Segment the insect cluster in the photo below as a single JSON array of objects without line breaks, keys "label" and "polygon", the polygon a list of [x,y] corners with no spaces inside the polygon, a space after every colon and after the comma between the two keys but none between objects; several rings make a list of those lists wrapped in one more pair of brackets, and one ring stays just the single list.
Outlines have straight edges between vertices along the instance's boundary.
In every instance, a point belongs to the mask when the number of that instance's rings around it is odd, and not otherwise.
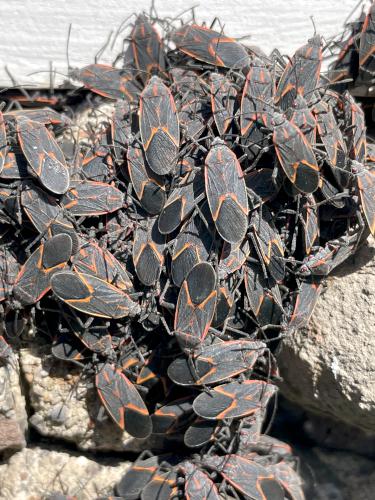
[{"label": "insect cluster", "polygon": [[343,82],[335,88],[341,89],[357,87],[355,90],[356,95],[372,95],[372,88],[374,82],[375,72],[374,38],[375,28],[375,5],[373,2],[367,13],[363,10],[357,19],[346,24],[344,31],[339,38],[332,45],[333,50],[338,48],[339,52],[330,65],[329,77],[331,82]]},{"label": "insect cluster", "polygon": [[[167,20],[157,20],[165,35],[161,38],[153,21],[140,14],[133,25],[125,52],[118,56],[115,67],[95,63],[71,74],[92,92],[115,101],[115,111],[104,130],[97,131],[92,144],[66,140],[71,120],[51,109],[6,110],[0,122],[1,199],[1,299],[5,337],[21,336],[26,325],[51,342],[51,356],[80,365],[82,374],[94,378],[98,397],[108,416],[119,428],[138,438],[160,435],[166,448],[181,442],[179,455],[141,456],[116,488],[119,496],[126,499],[201,498],[303,499],[303,493],[290,447],[267,435],[266,427],[271,422],[279,375],[274,353],[283,336],[305,325],[314,310],[325,276],[352,254],[368,234],[375,232],[374,195],[375,175],[367,158],[364,113],[349,93],[337,94],[321,71],[322,39],[316,34],[287,61],[275,52],[268,58],[258,48],[248,48],[220,32],[192,23],[176,27]],[[8,352],[4,338],[1,351]]]}]

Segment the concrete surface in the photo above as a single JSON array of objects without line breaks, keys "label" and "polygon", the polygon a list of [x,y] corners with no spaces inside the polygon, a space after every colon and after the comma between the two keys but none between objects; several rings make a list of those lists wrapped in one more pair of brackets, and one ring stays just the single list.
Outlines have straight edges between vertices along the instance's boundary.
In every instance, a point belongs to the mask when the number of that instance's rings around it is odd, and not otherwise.
[{"label": "concrete surface", "polygon": [[[115,32],[124,20],[134,12],[149,11],[151,0],[129,0],[125,1],[113,0],[63,0],[59,2],[52,0],[1,0],[0,9],[0,86],[10,85],[10,80],[4,68],[6,64],[20,84],[48,85],[50,61],[61,75],[57,76],[57,82],[61,82],[67,71],[66,48],[69,25],[72,24],[69,51],[71,66],[76,67],[91,63],[96,53],[105,42],[111,31]],[[206,20],[210,22],[216,15],[225,25],[225,32],[232,36],[252,35],[249,43],[261,46],[268,53],[276,46],[284,53],[291,54],[313,34],[313,26],[310,18],[313,14],[317,30],[327,38],[339,33],[346,18],[357,4],[358,0],[271,0],[205,0],[201,2],[181,0],[155,0],[159,16],[176,16],[189,7],[196,5],[196,15],[199,21]],[[121,44],[121,39],[128,31],[118,38],[114,51],[107,50],[100,62],[112,62]]]}]

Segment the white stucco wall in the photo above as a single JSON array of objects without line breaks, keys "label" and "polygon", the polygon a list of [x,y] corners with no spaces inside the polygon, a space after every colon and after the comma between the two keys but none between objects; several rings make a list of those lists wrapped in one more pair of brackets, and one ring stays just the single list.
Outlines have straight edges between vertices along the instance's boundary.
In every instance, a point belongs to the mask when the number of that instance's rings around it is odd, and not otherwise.
[{"label": "white stucco wall", "polygon": [[[41,70],[47,71],[51,60],[56,70],[66,74],[67,70],[65,51],[69,24],[73,23],[69,50],[71,65],[77,67],[92,62],[96,52],[104,43],[111,31],[115,31],[133,11],[149,10],[150,0],[0,0],[0,86],[9,85],[10,81],[4,69],[5,64],[20,83],[48,84],[48,72],[30,75]],[[340,32],[343,22],[354,7],[358,4],[358,0],[201,0],[200,4],[194,0],[155,0],[159,16],[173,16],[196,4],[197,19],[211,21],[215,15],[225,24],[225,32],[232,36],[251,35],[250,43],[259,45],[268,53],[276,46],[284,53],[291,53],[314,33],[310,18],[312,14],[318,31],[327,38]],[[104,55],[101,62],[111,62],[115,51]]]}]

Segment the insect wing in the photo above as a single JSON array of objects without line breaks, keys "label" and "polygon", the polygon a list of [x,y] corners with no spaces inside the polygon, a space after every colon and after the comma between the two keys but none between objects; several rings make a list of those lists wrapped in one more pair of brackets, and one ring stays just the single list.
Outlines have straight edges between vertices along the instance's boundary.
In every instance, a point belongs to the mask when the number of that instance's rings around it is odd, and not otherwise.
[{"label": "insect wing", "polygon": [[141,225],[136,229],[133,247],[133,262],[138,277],[141,282],[147,286],[151,286],[155,284],[160,275],[164,261],[165,240],[165,236],[161,234],[158,228],[157,219],[148,219],[147,228],[142,227]]},{"label": "insect wing", "polygon": [[242,243],[235,245],[225,242],[223,246],[218,269],[220,279],[225,279],[231,274],[240,269],[246,260],[250,253],[250,247],[248,241],[244,240]]},{"label": "insect wing", "polygon": [[96,376],[95,382],[98,393],[102,403],[113,420],[117,424],[120,429],[125,430],[132,436],[138,438],[145,438],[151,433],[152,427],[151,420],[146,407],[140,395],[134,386],[122,372],[107,362]]},{"label": "insect wing", "polygon": [[201,353],[193,358],[191,365],[186,358],[179,358],[172,362],[168,369],[168,374],[171,379],[179,385],[195,385],[214,384],[235,376],[245,371],[252,369],[257,360],[263,353],[266,346],[262,342],[242,341],[228,341],[208,346],[203,348]]},{"label": "insect wing", "polygon": [[124,195],[120,190],[113,186],[103,182],[89,181],[72,181],[70,189],[64,195],[60,200],[61,205],[71,213],[76,216],[96,216],[110,213],[120,209],[124,203]]},{"label": "insect wing", "polygon": [[278,324],[282,314],[283,313],[281,297],[277,285],[272,286],[272,284],[264,277],[263,272],[260,266],[251,262],[247,262],[244,275],[245,287],[246,293],[250,308],[258,322],[262,326],[273,324]]},{"label": "insect wing", "polygon": [[177,187],[172,191],[165,204],[160,214],[158,222],[159,231],[163,234],[171,234],[193,211],[196,203],[195,201],[204,191],[204,183],[201,175],[187,174],[181,186]]},{"label": "insect wing", "polygon": [[19,153],[15,153],[12,151],[7,150],[2,171],[0,174],[0,179],[22,179],[26,178],[31,177],[28,170],[27,166],[27,162],[23,154]]},{"label": "insect wing", "polygon": [[303,242],[305,255],[310,255],[312,248],[316,244],[319,237],[319,225],[318,212],[315,206],[315,199],[313,195],[307,195],[306,202],[302,210],[302,217],[304,222],[303,227]]},{"label": "insect wing", "polygon": [[350,158],[360,163],[364,163],[367,156],[365,116],[363,110],[350,94],[348,91],[343,95],[344,101],[344,110],[346,118],[346,123],[348,128],[347,137],[347,144],[349,151]]},{"label": "insect wing", "polygon": [[262,207],[261,216],[256,210],[251,214],[250,226],[254,232],[256,247],[259,253],[271,275],[277,282],[281,282],[283,280],[285,273],[285,263],[283,259],[284,251],[280,236],[273,222],[271,213],[269,211],[266,207]]},{"label": "insect wing", "polygon": [[375,235],[375,170],[370,170],[363,167],[359,171],[356,175],[358,188],[360,193],[361,205],[367,221],[368,226],[372,234]]},{"label": "insect wing", "polygon": [[374,72],[375,68],[374,58],[375,46],[374,42],[375,38],[375,5],[372,4],[363,24],[361,33],[360,37],[359,50],[359,66],[362,71],[367,72],[371,74]]},{"label": "insect wing", "polygon": [[248,202],[245,182],[240,165],[234,153],[224,144],[216,140],[209,152],[206,158],[205,165],[205,181],[206,193],[212,217],[218,232],[223,239],[229,243],[238,244],[244,239],[248,225]]},{"label": "insect wing", "polygon": [[288,118],[292,124],[299,128],[310,144],[316,144],[316,132],[317,124],[315,118],[313,114],[308,106],[307,102],[301,94],[297,94],[293,107],[289,109]]},{"label": "insect wing", "polygon": [[147,19],[145,15],[139,15],[136,19],[134,27],[131,33],[131,44],[135,65],[140,72],[140,78],[144,81],[151,74],[155,72],[163,72],[165,69],[165,56],[162,43],[157,32],[150,22]]},{"label": "insect wing", "polygon": [[215,456],[203,458],[204,464],[219,471],[222,476],[239,492],[247,498],[254,500],[263,500],[267,499],[278,500],[284,500],[284,491],[272,473],[268,469],[253,461],[237,455],[232,454],[221,457]]},{"label": "insect wing", "polygon": [[297,189],[303,193],[312,193],[319,187],[319,168],[313,151],[311,146],[299,128],[298,128],[281,115],[274,113],[274,124],[273,141],[278,159],[284,171],[288,178]]},{"label": "insect wing", "polygon": [[140,496],[143,489],[157,472],[159,468],[159,462],[158,457],[151,457],[144,460],[137,460],[128,470],[116,486],[116,490],[117,494],[122,495],[127,500],[137,500]]},{"label": "insect wing", "polygon": [[141,500],[170,500],[176,497],[178,492],[177,483],[177,474],[173,471],[166,473],[159,473],[154,476],[151,481],[146,485],[142,491],[141,496]]},{"label": "insect wing", "polygon": [[183,26],[178,30],[173,33],[173,38],[178,49],[195,59],[217,66],[238,69],[242,68],[248,64],[249,57],[244,47],[233,39],[208,28],[194,24]]},{"label": "insect wing", "polygon": [[263,168],[248,173],[245,177],[245,182],[247,187],[249,200],[249,207],[251,211],[264,203],[272,199],[277,195],[279,188],[273,181],[272,177],[273,169]]},{"label": "insect wing", "polygon": [[130,297],[117,287],[92,275],[70,271],[64,271],[55,274],[51,281],[52,289],[56,296],[71,307],[84,313],[99,317],[116,319],[135,314],[139,312],[139,307]]},{"label": "insect wing", "polygon": [[213,389],[208,393],[202,393],[194,400],[193,407],[196,414],[201,417],[208,419],[214,419],[221,420],[227,418],[238,418],[254,414],[262,410],[267,404],[270,398],[275,394],[276,390],[275,386],[262,381],[252,380],[246,380],[243,382],[232,382],[218,386]]},{"label": "insect wing", "polygon": [[54,198],[30,182],[25,182],[22,187],[21,198],[21,204],[29,219],[32,223],[39,233],[43,233],[49,228],[51,224],[58,216],[61,210]]},{"label": "insect wing", "polygon": [[176,310],[174,327],[177,338],[182,348],[198,345],[205,337],[211,324],[215,310],[217,294],[216,289],[216,278],[215,273],[211,265],[207,263],[200,263],[193,267],[186,279],[183,283],[179,293]]},{"label": "insect wing", "polygon": [[345,172],[347,161],[347,148],[342,134],[331,108],[327,103],[321,101],[314,106],[313,111],[316,117],[318,133],[327,154],[327,159],[329,164],[336,179],[340,186],[344,187],[348,184],[349,175]]},{"label": "insect wing", "polygon": [[85,87],[102,96],[113,99],[125,99],[130,102],[137,100],[140,90],[131,71],[117,69],[107,65],[99,64],[93,64],[85,67],[71,75],[84,83]]},{"label": "insect wing", "polygon": [[0,174],[2,173],[5,163],[7,155],[8,149],[7,141],[7,137],[4,117],[1,111],[0,112]]},{"label": "insect wing", "polygon": [[205,444],[213,440],[219,425],[217,421],[211,420],[207,420],[199,417],[189,426],[184,435],[184,444],[190,448],[200,448]]},{"label": "insect wing", "polygon": [[23,265],[15,281],[13,292],[15,297],[24,305],[34,304],[40,300],[51,288],[51,277],[57,272],[64,268],[72,250],[72,242],[69,236],[65,235],[59,235],[50,239],[45,243],[40,245],[31,255]]},{"label": "insect wing", "polygon": [[251,60],[249,72],[247,73],[245,85],[243,91],[241,103],[241,112],[240,116],[241,134],[245,136],[255,121],[267,127],[270,121],[269,117],[272,112],[272,108],[269,104],[272,100],[275,91],[273,78],[266,65],[258,58]]},{"label": "insect wing", "polygon": [[320,71],[322,60],[321,37],[317,34],[304,45],[298,49],[286,67],[279,81],[276,92],[275,98],[275,102],[282,110],[286,110],[291,107],[298,93],[309,99],[317,86],[320,76]]},{"label": "insect wing", "polygon": [[322,284],[317,280],[313,281],[304,281],[301,285],[295,303],[293,312],[289,322],[288,329],[291,330],[297,330],[304,326],[306,326],[312,314],[322,290]]},{"label": "insect wing", "polygon": [[180,467],[184,473],[185,477],[185,483],[184,487],[185,497],[188,500],[220,500],[221,497],[216,486],[210,477],[205,473],[197,468],[195,465],[190,462],[183,462]]},{"label": "insect wing", "polygon": [[145,160],[143,151],[140,145],[135,141],[128,146],[127,156],[129,175],[136,194],[142,206],[149,214],[154,215],[159,214],[163,208],[166,200],[165,184],[163,178],[154,173],[148,166]]},{"label": "insect wing", "polygon": [[192,397],[188,396],[168,403],[156,410],[151,417],[152,420],[153,434],[164,434],[170,435],[179,432],[181,428],[191,416],[193,412],[192,405]]},{"label": "insect wing", "polygon": [[237,92],[230,80],[223,75],[218,73],[211,73],[210,76],[211,106],[215,122],[220,135],[223,135],[229,127],[232,121],[234,114],[234,109],[236,101]]},{"label": "insect wing", "polygon": [[42,185],[48,190],[55,194],[60,195],[64,193],[68,190],[70,177],[69,172],[64,155],[50,131],[42,124],[29,120],[21,119],[17,121],[17,133],[18,141],[32,171]]},{"label": "insect wing", "polygon": [[302,487],[302,481],[300,477],[290,464],[285,461],[281,461],[278,463],[267,466],[267,470],[271,472],[282,486],[287,493],[291,500],[305,500],[305,496]]},{"label": "insect wing", "polygon": [[184,226],[176,238],[172,256],[171,271],[172,278],[175,285],[180,287],[182,283],[192,268],[198,263],[207,260],[213,241],[211,235],[203,223],[199,215],[195,215]]},{"label": "insect wing", "polygon": [[171,92],[157,76],[153,76],[148,83],[141,95],[139,112],[140,118],[139,122],[142,141],[145,153],[149,166],[156,174],[161,175],[168,174],[173,170],[177,163],[180,136],[179,129],[179,122],[175,103]]},{"label": "insect wing", "polygon": [[122,290],[132,290],[132,283],[124,267],[109,251],[100,247],[94,242],[88,242],[83,245],[73,259],[73,269],[79,273],[80,272],[90,274],[110,283]]}]

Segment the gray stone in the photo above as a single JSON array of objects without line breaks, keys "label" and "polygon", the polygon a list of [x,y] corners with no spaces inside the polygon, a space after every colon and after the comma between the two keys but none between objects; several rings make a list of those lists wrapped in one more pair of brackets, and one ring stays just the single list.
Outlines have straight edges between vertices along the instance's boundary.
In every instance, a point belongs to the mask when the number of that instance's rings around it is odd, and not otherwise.
[{"label": "gray stone", "polygon": [[25,434],[27,430],[28,424],[25,399],[22,393],[20,381],[19,365],[17,356],[11,352],[9,359],[0,366],[0,451],[21,449],[26,445],[25,440]]},{"label": "gray stone", "polygon": [[113,494],[113,488],[130,466],[129,462],[121,462],[113,460],[109,460],[98,462],[79,455],[74,455],[63,452],[37,448],[27,448],[11,456],[8,463],[0,466],[0,499],[5,500],[41,500],[51,493],[61,493],[74,496],[79,500],[92,500],[98,497]]},{"label": "gray stone", "polygon": [[315,447],[307,450],[299,454],[301,458],[302,472],[305,482],[305,491],[306,499],[323,500],[371,500],[374,498],[375,486],[375,462],[356,454],[340,451],[326,450],[322,448]]},{"label": "gray stone", "polygon": [[51,355],[43,354],[43,348],[35,346],[29,349],[22,349],[20,355],[22,369],[26,380],[29,386],[29,397],[33,412],[29,423],[42,435],[61,439],[74,443],[82,450],[109,451],[141,451],[145,445],[145,440],[135,439],[125,432],[123,432],[108,418],[102,421],[97,418],[100,407],[99,399],[93,383],[93,375],[82,376],[81,370],[73,365],[55,360]]},{"label": "gray stone", "polygon": [[337,269],[336,273],[328,278],[326,290],[319,299],[309,325],[286,339],[278,356],[280,371],[284,380],[281,386],[282,391],[288,399],[317,414],[329,416],[334,419],[362,429],[367,432],[375,433],[375,266],[374,258],[375,246],[372,237],[356,254]]},{"label": "gray stone", "polygon": [[25,437],[17,421],[12,419],[0,419],[0,452],[15,450],[21,449],[26,446]]}]

